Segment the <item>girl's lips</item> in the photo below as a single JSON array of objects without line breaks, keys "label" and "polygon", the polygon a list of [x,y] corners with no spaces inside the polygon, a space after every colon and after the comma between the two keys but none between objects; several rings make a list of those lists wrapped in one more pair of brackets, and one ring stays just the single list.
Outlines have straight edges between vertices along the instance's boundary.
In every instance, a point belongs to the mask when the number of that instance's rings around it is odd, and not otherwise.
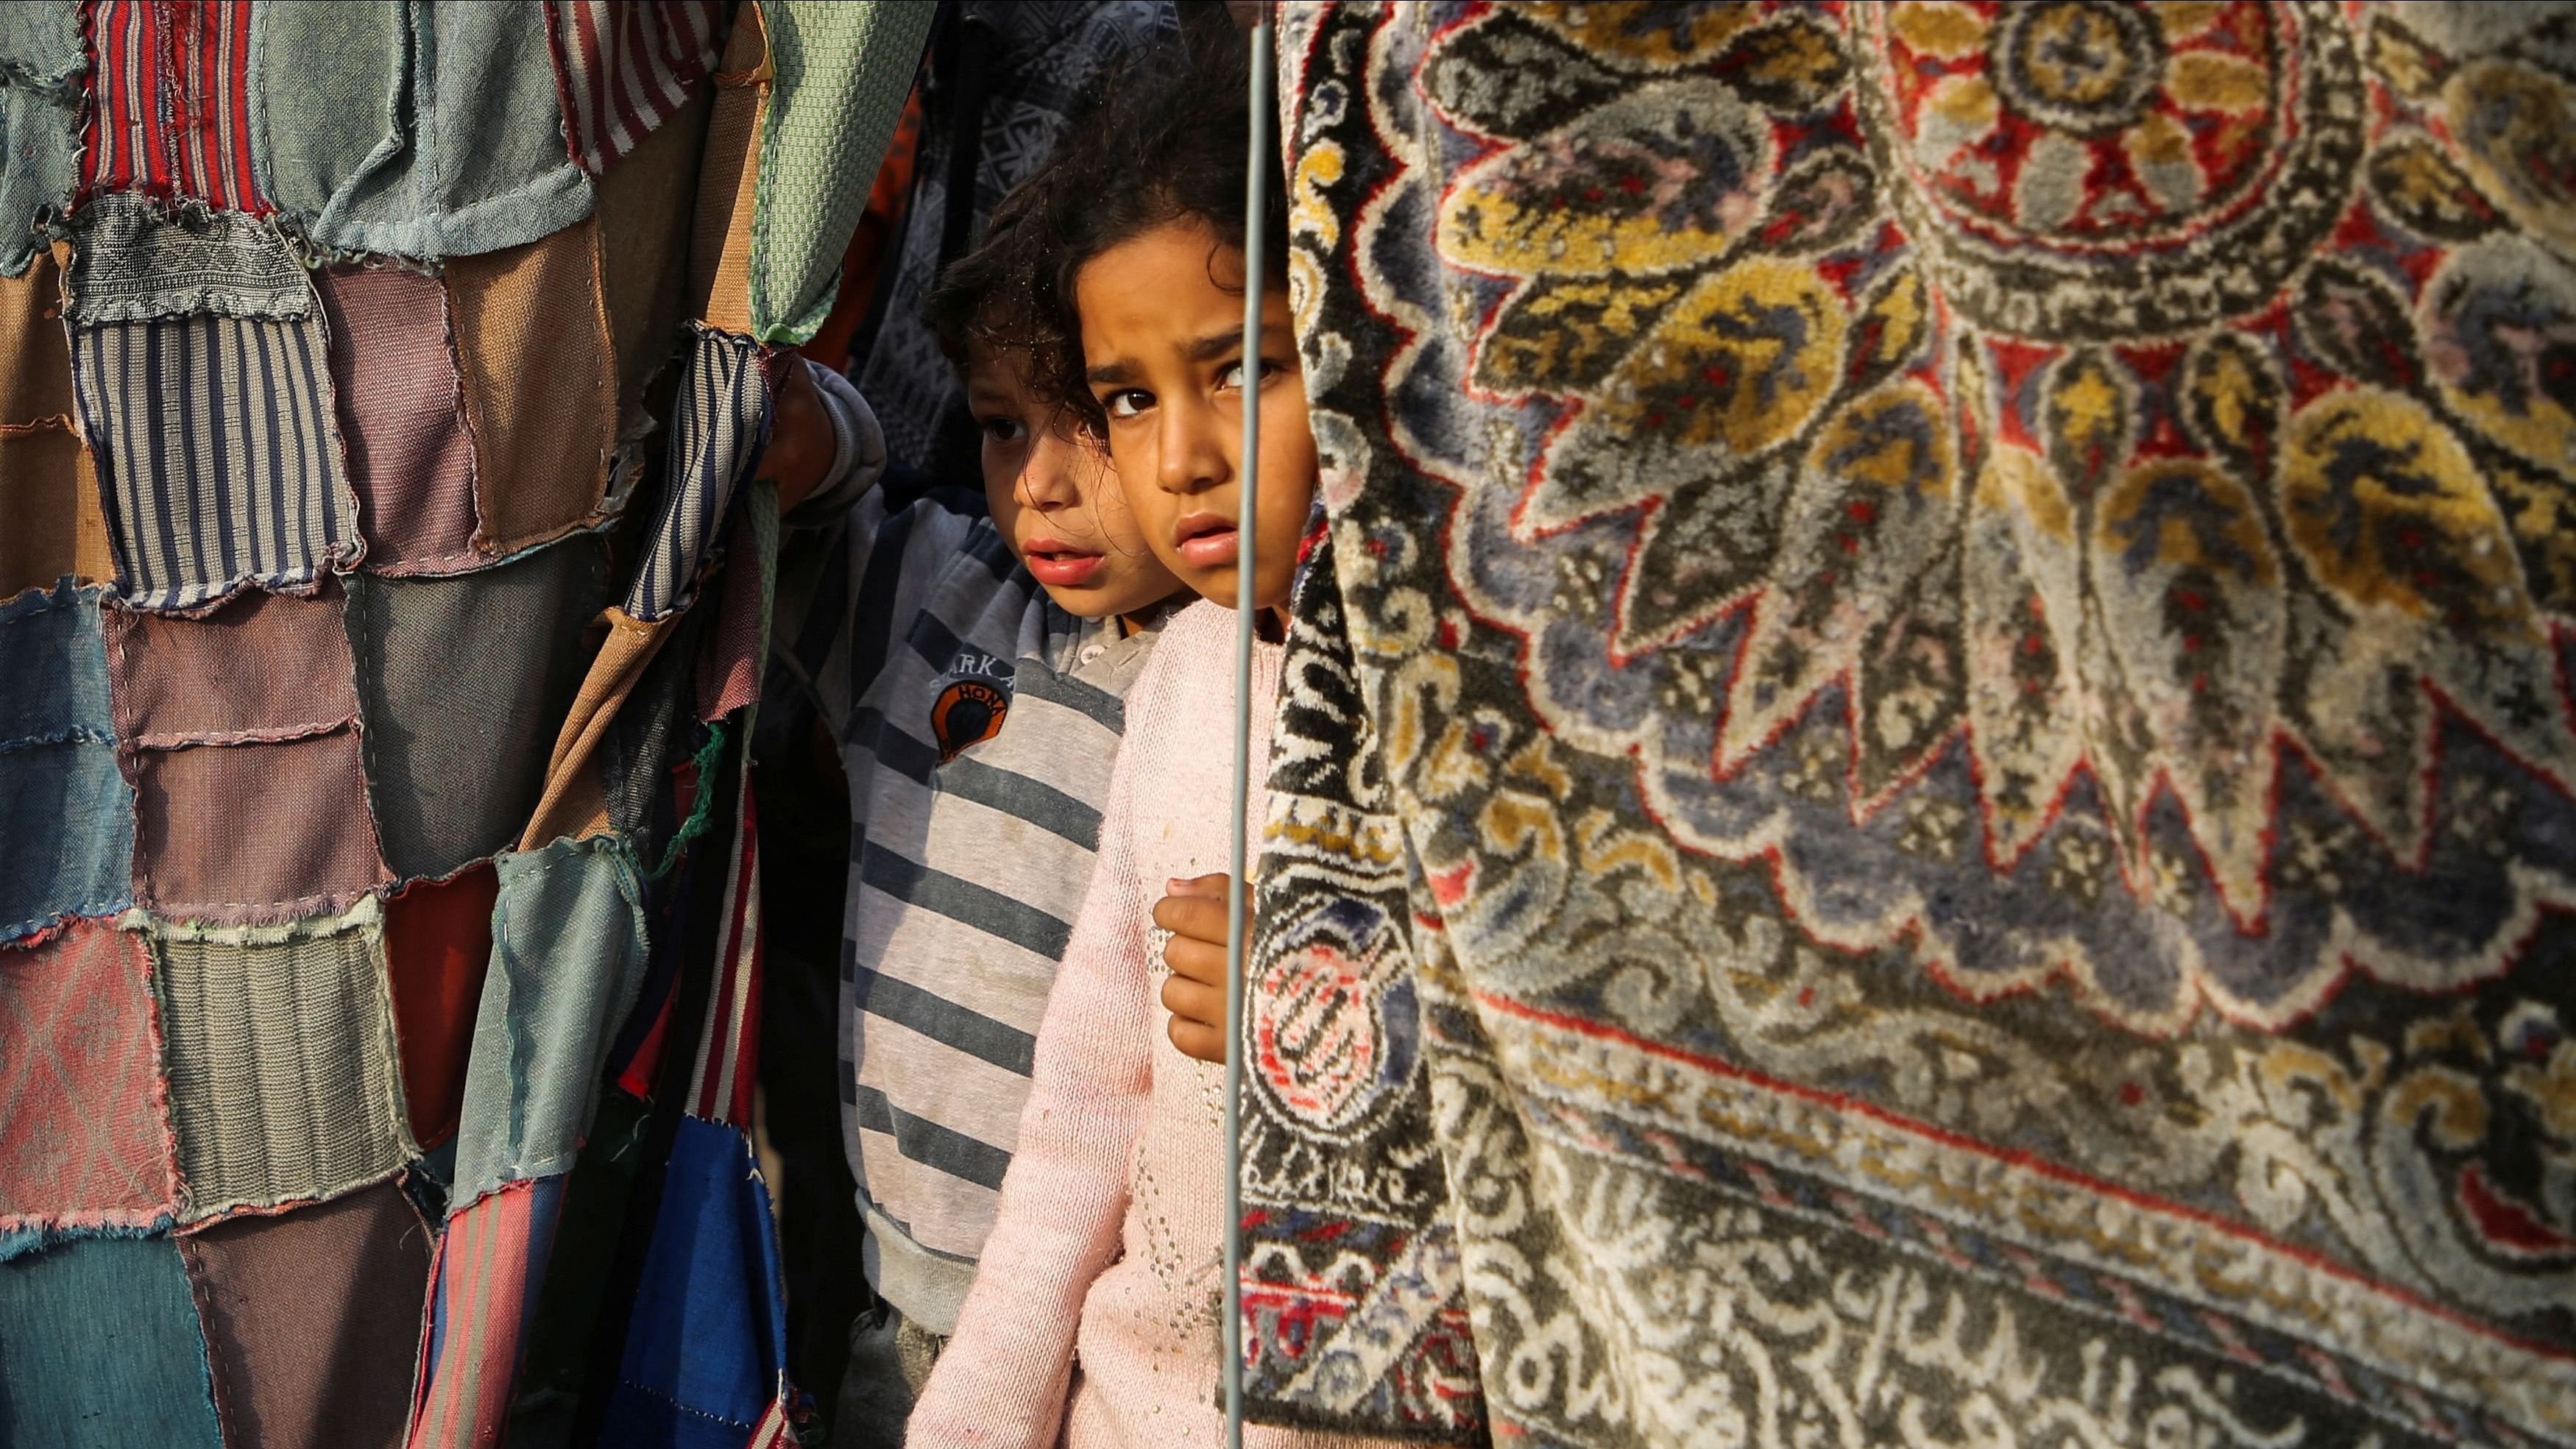
[{"label": "girl's lips", "polygon": [[1104,568],[1105,560],[1101,554],[1075,548],[1052,539],[1031,540],[1024,555],[1024,561],[1031,574],[1043,585],[1054,587],[1078,587],[1093,582]]},{"label": "girl's lips", "polygon": [[1238,537],[1236,525],[1232,521],[1211,513],[1200,512],[1188,515],[1179,520],[1174,529],[1176,546],[1181,558],[1194,569],[1214,570],[1234,566],[1238,557]]}]

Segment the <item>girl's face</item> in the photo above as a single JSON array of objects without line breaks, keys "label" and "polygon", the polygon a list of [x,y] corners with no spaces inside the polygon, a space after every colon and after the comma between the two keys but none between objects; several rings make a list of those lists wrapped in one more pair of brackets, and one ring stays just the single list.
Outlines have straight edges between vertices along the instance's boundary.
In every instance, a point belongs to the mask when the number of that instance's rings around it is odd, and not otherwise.
[{"label": "girl's face", "polygon": [[1253,601],[1261,609],[1286,602],[1316,480],[1317,462],[1284,288],[1266,287],[1257,356],[1246,358],[1242,339],[1244,258],[1200,221],[1166,223],[1105,251],[1081,268],[1074,282],[1089,384],[1108,420],[1109,442],[1122,487],[1149,548],[1190,589],[1229,608],[1237,603],[1242,388],[1258,387],[1261,407]]},{"label": "girl's face", "polygon": [[1112,463],[1097,444],[1078,435],[1071,417],[1024,386],[1024,357],[970,341],[966,393],[968,407],[982,435],[981,466],[989,512],[1004,539],[1053,599],[1070,613],[1086,619],[1135,614],[1179,592],[1181,586],[1148,545],[1117,481]]}]

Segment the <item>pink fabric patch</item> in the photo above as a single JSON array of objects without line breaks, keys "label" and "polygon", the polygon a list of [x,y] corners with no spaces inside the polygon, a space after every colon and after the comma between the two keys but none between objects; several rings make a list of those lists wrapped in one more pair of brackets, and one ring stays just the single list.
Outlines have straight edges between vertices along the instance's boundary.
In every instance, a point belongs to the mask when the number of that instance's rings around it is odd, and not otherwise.
[{"label": "pink fabric patch", "polygon": [[160,1041],[147,956],[139,937],[102,922],[79,919],[33,945],[0,949],[0,1123],[0,1233],[41,1228],[147,1228],[172,1216],[179,1188],[159,1073]]},{"label": "pink fabric patch", "polygon": [[310,599],[249,590],[202,617],[186,619],[111,607],[106,616],[112,704],[122,763],[136,794],[135,889],[138,901],[163,914],[231,923],[284,920],[341,910],[388,879],[365,786],[351,649],[344,629],[345,594],[329,581]]},{"label": "pink fabric patch", "polygon": [[110,606],[105,615],[116,732],[125,747],[151,749],[222,741],[296,738],[346,726],[357,716],[353,659],[343,624],[344,594],[330,582],[310,598],[247,591],[202,618],[175,617]]},{"label": "pink fabric patch", "polygon": [[342,910],[390,878],[381,857],[363,780],[359,737],[352,726],[291,741],[137,750],[128,757],[136,799],[136,893],[139,901],[166,916],[232,923],[278,921]]},{"label": "pink fabric patch", "polygon": [[444,285],[438,279],[400,268],[339,265],[314,274],[330,327],[330,359],[351,479],[361,501],[360,527],[367,544],[365,567],[372,572],[400,575],[455,573],[490,562],[472,545],[478,522],[475,501],[476,454],[468,431]]}]

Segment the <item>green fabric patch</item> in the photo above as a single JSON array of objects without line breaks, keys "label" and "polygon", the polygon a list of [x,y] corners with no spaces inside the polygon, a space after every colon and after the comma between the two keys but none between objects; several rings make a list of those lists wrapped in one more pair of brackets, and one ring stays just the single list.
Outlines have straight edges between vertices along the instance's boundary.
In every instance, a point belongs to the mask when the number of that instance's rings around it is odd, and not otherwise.
[{"label": "green fabric patch", "polygon": [[936,7],[897,0],[764,0],[760,8],[774,72],[759,163],[750,260],[751,315],[754,333],[763,342],[792,345],[810,339],[831,309],[839,282],[839,264],[858,223],[913,80]]}]

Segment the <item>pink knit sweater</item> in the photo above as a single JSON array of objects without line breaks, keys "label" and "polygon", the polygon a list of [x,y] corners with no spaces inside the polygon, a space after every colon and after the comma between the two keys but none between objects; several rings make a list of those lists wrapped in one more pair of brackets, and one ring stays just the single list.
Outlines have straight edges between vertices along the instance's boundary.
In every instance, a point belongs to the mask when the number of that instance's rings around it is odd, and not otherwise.
[{"label": "pink knit sweater", "polygon": [[[994,1226],[953,1338],[921,1396],[906,1435],[913,1449],[977,1446],[1206,1449],[1223,1441],[1217,1396],[1223,1213],[1222,1069],[1186,1058],[1170,1044],[1159,999],[1165,938],[1149,916],[1168,879],[1227,870],[1235,614],[1205,601],[1175,615],[1126,700],[1127,734],[1110,785],[1096,868],[1040,1026],[1029,1096]],[[1262,814],[1258,785],[1279,681],[1281,648],[1256,644],[1252,690],[1253,826]],[[1264,1449],[1311,1449],[1367,1442],[1307,1431],[1251,1427],[1244,1443]]]}]

